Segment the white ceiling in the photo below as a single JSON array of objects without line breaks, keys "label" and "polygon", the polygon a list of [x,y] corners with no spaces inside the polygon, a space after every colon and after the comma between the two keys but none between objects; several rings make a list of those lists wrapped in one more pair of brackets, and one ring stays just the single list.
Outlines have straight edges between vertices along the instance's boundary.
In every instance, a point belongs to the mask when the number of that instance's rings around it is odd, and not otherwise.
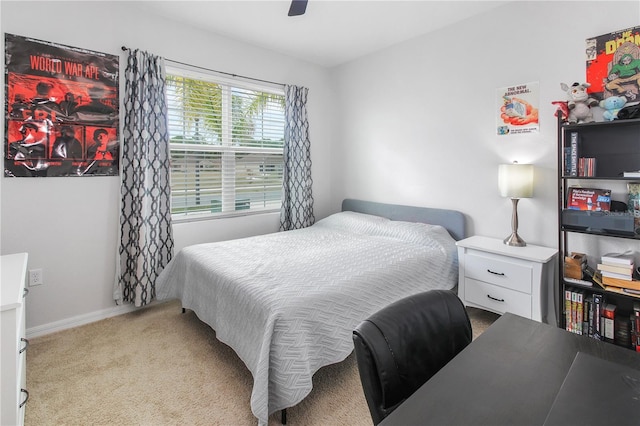
[{"label": "white ceiling", "polygon": [[309,0],[306,12],[303,16],[287,17],[290,0],[245,0],[219,1],[144,1],[138,4],[146,11],[224,36],[301,59],[327,67],[332,67],[401,42],[458,22],[508,2],[475,0],[464,1],[454,0],[443,1],[427,0],[398,1],[390,0]]}]

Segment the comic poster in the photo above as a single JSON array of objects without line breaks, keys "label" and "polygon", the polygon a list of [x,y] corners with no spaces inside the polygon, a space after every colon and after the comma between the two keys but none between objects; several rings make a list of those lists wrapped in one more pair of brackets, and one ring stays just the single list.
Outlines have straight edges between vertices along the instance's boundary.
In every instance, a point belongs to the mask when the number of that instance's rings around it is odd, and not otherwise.
[{"label": "comic poster", "polygon": [[118,91],[119,71],[119,58],[116,56],[5,33],[5,94],[5,177],[88,176],[114,176],[119,174],[119,95]]},{"label": "comic poster", "polygon": [[599,101],[612,96],[624,96],[627,103],[640,102],[640,26],[639,26],[591,38],[586,40],[586,81],[590,84],[589,91],[592,97]]},{"label": "comic poster", "polygon": [[539,120],[538,116],[539,100],[539,83],[537,82],[523,84],[500,88],[497,91],[497,135],[504,135],[533,133],[539,131]]}]

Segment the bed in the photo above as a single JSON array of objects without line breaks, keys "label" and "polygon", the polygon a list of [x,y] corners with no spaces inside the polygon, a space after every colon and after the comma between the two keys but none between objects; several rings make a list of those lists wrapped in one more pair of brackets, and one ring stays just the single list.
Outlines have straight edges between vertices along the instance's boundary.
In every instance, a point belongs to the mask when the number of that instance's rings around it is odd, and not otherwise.
[{"label": "bed", "polygon": [[183,307],[194,311],[198,317],[216,331],[216,337],[234,350],[251,372],[254,380],[250,408],[260,424],[267,424],[269,414],[298,404],[312,390],[312,376],[321,367],[344,360],[353,350],[352,331],[359,322],[381,308],[405,296],[436,288],[453,289],[457,284],[458,267],[455,240],[463,238],[465,233],[464,216],[458,211],[386,204],[346,198],[342,204],[342,211],[318,221],[308,228],[234,240],[190,246],[180,250],[159,276],[156,283],[157,299],[179,299]]}]

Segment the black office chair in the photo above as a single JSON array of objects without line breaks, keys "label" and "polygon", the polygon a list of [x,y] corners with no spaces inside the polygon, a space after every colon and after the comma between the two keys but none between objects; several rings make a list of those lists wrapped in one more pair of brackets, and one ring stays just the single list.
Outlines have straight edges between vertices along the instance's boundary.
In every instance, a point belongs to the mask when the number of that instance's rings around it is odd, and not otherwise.
[{"label": "black office chair", "polygon": [[463,304],[454,292],[446,290],[433,290],[404,298],[382,309],[359,324],[353,333],[353,337],[358,368],[365,395],[375,426],[394,410],[472,341],[472,330],[470,321]]}]

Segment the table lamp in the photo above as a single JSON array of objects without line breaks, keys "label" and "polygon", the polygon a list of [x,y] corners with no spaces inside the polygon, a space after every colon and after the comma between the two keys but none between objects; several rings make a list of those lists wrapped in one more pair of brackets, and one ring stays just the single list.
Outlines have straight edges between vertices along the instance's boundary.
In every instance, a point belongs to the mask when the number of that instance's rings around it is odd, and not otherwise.
[{"label": "table lamp", "polygon": [[512,246],[522,247],[526,246],[526,242],[517,234],[518,224],[517,205],[520,198],[530,198],[533,194],[533,165],[529,164],[519,164],[515,162],[512,164],[503,164],[499,165],[499,188],[501,196],[511,198],[513,208],[512,217],[512,231],[511,235],[504,239],[504,244]]}]

